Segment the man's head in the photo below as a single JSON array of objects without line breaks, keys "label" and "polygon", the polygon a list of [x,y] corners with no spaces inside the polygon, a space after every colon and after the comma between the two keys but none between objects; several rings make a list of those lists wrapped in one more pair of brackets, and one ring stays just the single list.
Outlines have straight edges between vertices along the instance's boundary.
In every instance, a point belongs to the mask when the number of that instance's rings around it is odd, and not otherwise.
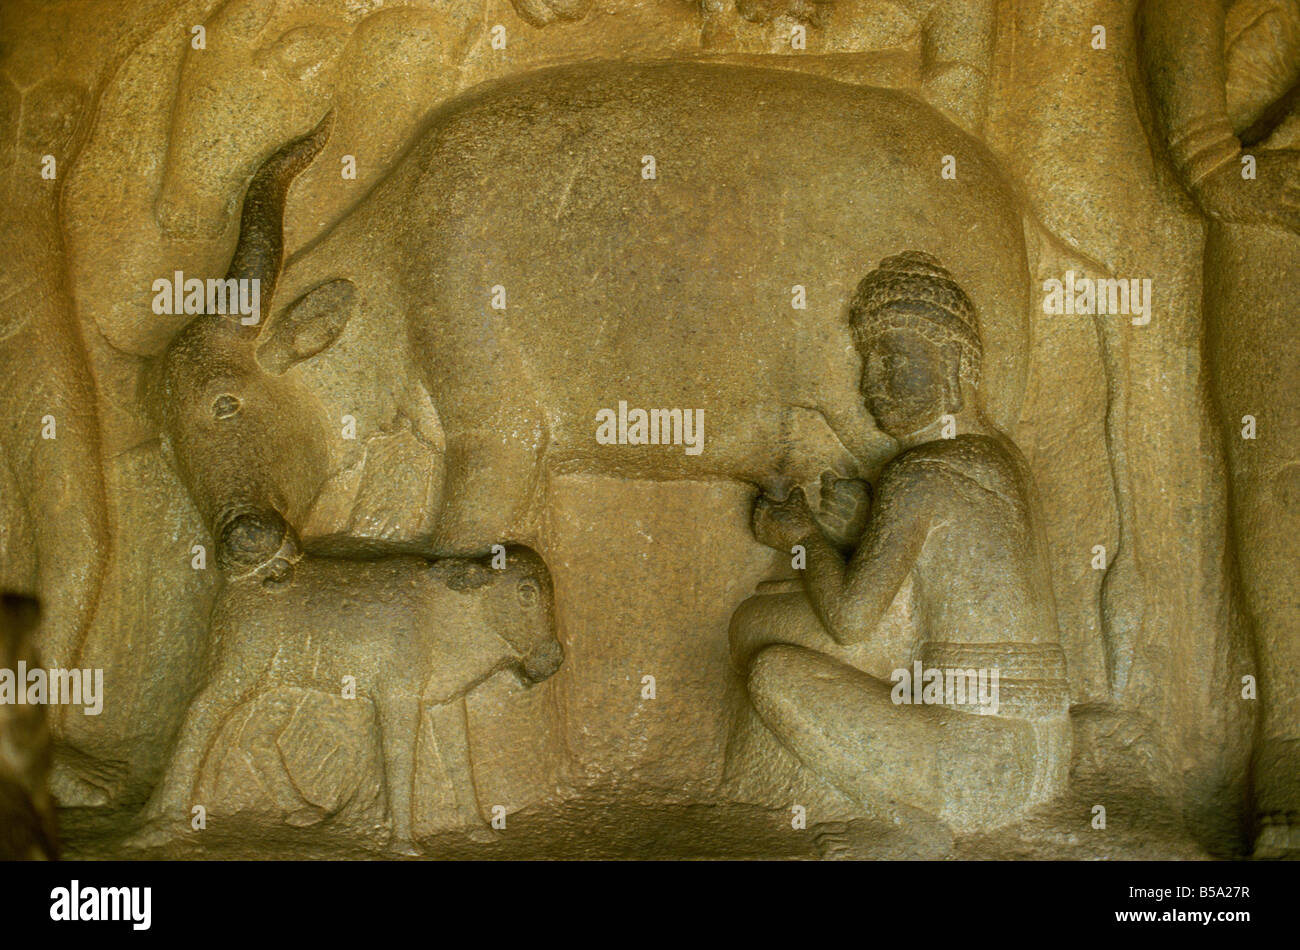
[{"label": "man's head", "polygon": [[861,388],[867,407],[883,431],[896,438],[917,431],[947,413],[956,413],[963,407],[962,380],[974,391],[978,388],[982,349],[973,304],[951,276],[931,255],[914,251],[886,259],[860,282],[853,299],[850,314],[853,336],[864,364]]}]

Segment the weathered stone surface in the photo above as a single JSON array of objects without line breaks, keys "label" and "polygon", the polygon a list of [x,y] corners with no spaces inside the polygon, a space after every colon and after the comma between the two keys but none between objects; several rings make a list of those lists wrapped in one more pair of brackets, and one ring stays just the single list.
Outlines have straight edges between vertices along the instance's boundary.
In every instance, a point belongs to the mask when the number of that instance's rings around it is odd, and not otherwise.
[{"label": "weathered stone surface", "polygon": [[5,662],[103,674],[102,710],[61,700],[39,725],[0,688],[1,838],[17,856],[54,851],[53,800],[73,857],[1109,857],[1295,856],[1300,842],[1300,475],[1295,288],[1300,285],[1300,11],[1289,0],[702,0],[595,0],[22,2],[0,7],[0,366],[0,586],[40,600],[39,626],[5,617]]}]

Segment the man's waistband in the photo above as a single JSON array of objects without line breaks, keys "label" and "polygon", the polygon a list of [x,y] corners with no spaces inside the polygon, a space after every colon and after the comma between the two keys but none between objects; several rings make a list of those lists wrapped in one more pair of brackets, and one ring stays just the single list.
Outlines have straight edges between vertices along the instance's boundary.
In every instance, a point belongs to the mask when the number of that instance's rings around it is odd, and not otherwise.
[{"label": "man's waistband", "polygon": [[[1058,644],[1014,642],[988,643],[976,642],[927,641],[918,649],[917,658],[925,669],[961,671],[969,680],[969,673],[984,671],[986,681],[993,671],[997,672],[997,715],[1011,718],[1040,719],[1066,715],[1069,703],[1069,688],[1063,651]],[[950,704],[962,711],[988,714],[989,709],[967,690],[965,701]]]}]

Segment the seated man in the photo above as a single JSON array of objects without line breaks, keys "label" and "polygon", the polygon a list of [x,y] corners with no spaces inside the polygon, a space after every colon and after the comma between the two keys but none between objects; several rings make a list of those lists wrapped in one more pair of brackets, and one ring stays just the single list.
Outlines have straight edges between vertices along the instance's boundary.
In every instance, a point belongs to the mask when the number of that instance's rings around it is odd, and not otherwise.
[{"label": "seated man", "polygon": [[[796,544],[807,550],[802,592],[753,596],[737,610],[731,628],[732,656],[747,679],[752,705],[765,725],[808,770],[871,813],[901,803],[940,819],[956,832],[988,828],[1014,821],[1025,809],[1061,791],[1069,759],[1068,693],[1051,585],[1026,463],[1014,445],[982,418],[978,393],[981,352],[973,305],[948,273],[930,255],[912,252],[885,260],[859,284],[851,309],[853,335],[864,364],[862,392],[879,428],[899,442],[900,451],[880,473],[876,504],[848,563],[828,531],[819,526],[799,488],[782,501],[760,496],[752,523],[758,540],[788,554]],[[922,683],[911,681],[918,670],[965,671],[967,682],[984,673],[985,694],[945,686],[922,693]],[[912,629],[877,626],[903,587],[910,586]],[[849,480],[824,479],[822,511],[832,511],[857,491]]]}]

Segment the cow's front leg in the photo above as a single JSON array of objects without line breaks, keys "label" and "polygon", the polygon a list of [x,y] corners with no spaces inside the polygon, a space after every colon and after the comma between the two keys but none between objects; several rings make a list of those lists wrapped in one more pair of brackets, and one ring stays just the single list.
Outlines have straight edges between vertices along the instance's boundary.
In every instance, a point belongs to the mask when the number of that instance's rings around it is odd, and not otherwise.
[{"label": "cow's front leg", "polygon": [[415,695],[391,691],[375,699],[379,717],[386,792],[391,824],[389,850],[406,855],[416,855],[420,853],[414,842],[412,832],[412,796],[420,713],[419,701]]},{"label": "cow's front leg", "polygon": [[495,840],[495,835],[483,818],[473,777],[467,722],[467,698],[462,695],[444,704],[434,704],[429,707],[431,726],[443,770],[450,783],[455,804],[445,823],[451,826],[447,829],[465,833],[473,840],[483,842]]},{"label": "cow's front leg", "polygon": [[525,410],[513,421],[503,418],[492,428],[480,426],[469,432],[448,432],[445,458],[446,474],[441,506],[434,532],[434,553],[440,556],[476,557],[488,553],[492,545],[512,540],[512,532],[517,530],[537,487],[544,436],[540,421]]}]

